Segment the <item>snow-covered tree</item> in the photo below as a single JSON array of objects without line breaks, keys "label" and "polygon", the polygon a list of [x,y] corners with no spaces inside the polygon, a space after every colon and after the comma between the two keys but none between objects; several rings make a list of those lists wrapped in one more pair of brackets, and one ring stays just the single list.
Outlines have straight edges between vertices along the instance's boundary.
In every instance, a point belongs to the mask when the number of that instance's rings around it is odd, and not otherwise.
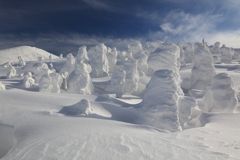
[{"label": "snow-covered tree", "polygon": [[232,112],[237,108],[238,104],[237,95],[236,97],[236,92],[234,89],[234,82],[232,78],[226,73],[220,73],[213,77],[211,86],[203,98],[204,106],[202,109],[204,112]]},{"label": "snow-covered tree", "polygon": [[178,104],[179,98],[183,96],[183,93],[180,87],[180,78],[178,74],[172,70],[166,69],[164,69],[162,70],[155,71],[149,83],[143,99],[143,103],[141,108],[143,112],[144,116],[143,123],[144,124],[156,127],[162,129],[170,131],[177,131],[181,130],[181,128],[179,120],[179,116],[178,112],[179,112]]},{"label": "snow-covered tree", "polygon": [[132,57],[128,57],[128,58],[124,65],[123,70],[127,71],[126,72],[126,81],[124,87],[124,92],[127,94],[131,94],[137,91],[138,87],[139,77],[139,75],[137,67],[137,63],[138,63],[136,59],[135,61]]},{"label": "snow-covered tree", "polygon": [[14,66],[11,65],[7,68],[9,68],[9,70],[6,77],[8,78],[8,79],[16,76],[16,70]]},{"label": "snow-covered tree", "polygon": [[115,71],[114,71],[111,78],[111,84],[114,89],[114,91],[116,95],[117,98],[121,98],[124,93],[124,89],[126,78],[126,71],[122,70],[124,69],[119,69]]},{"label": "snow-covered tree", "polygon": [[[91,53],[91,59],[90,64],[92,68],[91,77],[95,77],[93,78],[108,76],[109,74],[109,66],[107,56],[106,57],[107,51],[107,47],[103,44],[99,44],[95,46],[95,52]],[[91,50],[93,50],[92,48]]]},{"label": "snow-covered tree", "polygon": [[191,88],[194,89],[204,90],[209,86],[211,85],[211,81],[212,79],[215,75],[216,74],[214,65],[213,64],[212,54],[210,52],[208,48],[205,44],[199,43],[195,43],[194,63],[194,67],[192,68],[191,81]]},{"label": "snow-covered tree", "polygon": [[64,65],[61,69],[59,73],[63,73],[67,72],[69,76],[75,68],[75,60],[74,56],[70,53],[68,55],[67,53],[66,60],[66,61]]},{"label": "snow-covered tree", "polygon": [[117,62],[118,51],[117,50],[115,47],[111,49],[111,48],[108,47],[107,57],[109,65],[109,73],[113,73],[116,68]]},{"label": "snow-covered tree", "polygon": [[30,72],[25,72],[23,78],[22,84],[24,88],[30,88],[35,85],[35,79],[32,78],[32,73]]},{"label": "snow-covered tree", "polygon": [[193,62],[194,54],[194,45],[191,43],[187,43],[187,44],[184,51],[185,55],[184,60],[186,63],[192,63]]},{"label": "snow-covered tree", "polygon": [[23,60],[21,56],[18,57],[20,67],[21,66],[25,66],[26,64],[27,63]]},{"label": "snow-covered tree", "polygon": [[91,78],[89,74],[89,66],[82,61],[76,63],[75,69],[70,75],[68,81],[68,85],[67,92],[71,93],[86,94],[92,94],[94,91],[94,86],[93,86]]},{"label": "snow-covered tree", "polygon": [[232,57],[234,53],[234,49],[227,47],[224,45],[221,49],[221,62],[227,64],[231,64],[232,62]]}]

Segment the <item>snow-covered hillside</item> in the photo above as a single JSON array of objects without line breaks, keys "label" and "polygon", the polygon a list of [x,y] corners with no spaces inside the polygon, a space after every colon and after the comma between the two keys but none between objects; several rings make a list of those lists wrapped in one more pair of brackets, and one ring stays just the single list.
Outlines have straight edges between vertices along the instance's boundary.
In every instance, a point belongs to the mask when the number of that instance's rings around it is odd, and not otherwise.
[{"label": "snow-covered hillside", "polygon": [[0,64],[6,63],[6,62],[10,60],[12,62],[18,62],[18,57],[20,56],[26,61],[34,61],[38,60],[38,57],[43,57],[44,59],[48,59],[51,54],[53,59],[58,57],[46,51],[35,47],[25,46],[20,46],[18,47],[10,48],[8,49],[0,50]]}]

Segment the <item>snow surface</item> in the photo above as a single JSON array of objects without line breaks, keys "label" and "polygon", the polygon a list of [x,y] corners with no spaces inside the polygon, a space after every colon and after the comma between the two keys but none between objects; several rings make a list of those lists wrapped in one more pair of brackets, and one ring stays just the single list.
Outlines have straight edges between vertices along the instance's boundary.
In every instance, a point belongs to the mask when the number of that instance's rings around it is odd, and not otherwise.
[{"label": "snow surface", "polygon": [[[173,55],[174,61],[168,57],[170,65],[160,59],[160,67],[167,67],[165,68],[158,68],[155,70],[164,69],[169,72],[164,74],[160,71],[156,71],[155,78],[148,77],[147,75],[140,77],[137,85],[140,90],[139,94],[129,95],[124,95],[120,98],[116,98],[115,93],[111,84],[111,76],[107,76],[99,78],[92,78],[92,83],[97,93],[88,95],[67,93],[65,90],[61,89],[59,94],[46,92],[39,92],[38,85],[28,88],[22,87],[22,83],[24,79],[23,73],[27,72],[35,63],[37,67],[45,67],[39,64],[49,65],[49,60],[42,62],[35,61],[29,62],[21,55],[26,62],[26,67],[16,66],[15,67],[17,73],[15,77],[7,78],[6,76],[9,71],[9,67],[0,66],[0,82],[5,86],[6,90],[0,90],[0,159],[5,160],[31,160],[35,159],[50,160],[72,160],[76,159],[103,160],[141,159],[162,160],[168,159],[173,160],[199,159],[211,160],[215,159],[219,160],[223,160],[227,159],[234,160],[240,159],[240,107],[237,105],[235,110],[224,114],[222,109],[212,112],[206,112],[201,110],[204,105],[203,96],[208,91],[195,89],[190,90],[191,80],[191,71],[194,65],[189,63],[179,69],[179,64],[174,62],[178,59],[176,55],[170,52],[165,52]],[[226,90],[231,91],[235,90],[236,94],[235,98],[240,99],[240,65],[236,63],[226,64],[221,64],[210,65],[215,68],[216,74],[223,73],[227,73],[222,76],[215,76],[209,88],[214,91],[216,96],[220,95],[220,99],[225,104],[225,100],[229,99],[230,92],[225,92]],[[178,106],[175,117],[179,116],[177,126],[182,128],[182,131],[172,132],[167,127],[174,128],[168,125],[164,128],[145,123],[145,120],[157,120],[152,115],[161,114],[151,105],[158,101],[165,102],[165,104],[172,104]],[[52,58],[52,62],[57,72],[61,70],[66,60],[65,58],[59,59]],[[169,44],[162,48],[161,50],[179,52],[178,46]],[[164,58],[164,54],[159,51],[163,45],[159,42],[151,49]],[[159,67],[156,59],[152,58],[153,61],[148,60],[150,66],[154,66]],[[180,86],[181,80],[184,85],[184,96]],[[58,84],[57,89],[59,85],[55,74],[55,79],[54,84]],[[137,71],[137,64],[134,63],[134,71]],[[146,109],[148,109],[150,117],[146,116]],[[149,104],[147,108],[141,108],[145,104]],[[50,76],[54,71],[48,69]],[[219,107],[223,107],[220,100]],[[168,120],[165,124],[172,124]],[[164,111],[169,114],[168,108]],[[165,100],[164,97],[171,97]],[[163,75],[168,75],[165,79]],[[163,109],[164,105],[159,105]],[[170,105],[170,109],[175,108]],[[176,96],[169,96],[172,94]]]}]

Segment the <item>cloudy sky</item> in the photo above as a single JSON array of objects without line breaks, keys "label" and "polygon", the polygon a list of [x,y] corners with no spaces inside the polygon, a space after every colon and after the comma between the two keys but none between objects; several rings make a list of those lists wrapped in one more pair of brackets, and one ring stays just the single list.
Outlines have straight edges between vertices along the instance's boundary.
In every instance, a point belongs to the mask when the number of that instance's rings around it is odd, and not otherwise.
[{"label": "cloudy sky", "polygon": [[200,41],[204,38],[210,45],[218,41],[230,47],[240,48],[240,0],[0,0],[0,49],[4,49],[21,45],[26,45],[35,46],[56,54],[67,52],[68,49],[75,51],[82,45],[94,45],[101,42],[105,43],[110,46],[115,45],[121,47],[132,41],[137,40],[144,42],[152,40],[161,40],[167,42],[175,42],[179,41],[188,42],[195,42]]}]

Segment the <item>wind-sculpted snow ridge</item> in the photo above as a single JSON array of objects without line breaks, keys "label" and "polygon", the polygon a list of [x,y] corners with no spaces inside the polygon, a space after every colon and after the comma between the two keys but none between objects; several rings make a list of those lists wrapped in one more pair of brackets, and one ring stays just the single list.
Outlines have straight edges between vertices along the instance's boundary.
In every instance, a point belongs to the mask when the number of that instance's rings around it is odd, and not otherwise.
[{"label": "wind-sculpted snow ridge", "polygon": [[238,102],[235,90],[234,89],[234,82],[232,78],[226,73],[219,73],[213,78],[211,86],[207,92],[203,97],[204,107],[202,110],[205,112],[232,112],[237,108],[238,104]]},{"label": "wind-sculpted snow ridge", "polygon": [[191,81],[191,88],[194,89],[204,90],[209,86],[211,85],[211,81],[212,79],[215,75],[216,74],[214,65],[213,64],[212,54],[210,52],[208,48],[205,44],[199,43],[195,43],[194,63],[194,67],[192,68]]},{"label": "wind-sculpted snow ridge", "polygon": [[0,84],[0,90],[6,90],[5,86],[1,81]]},{"label": "wind-sculpted snow ridge", "polygon": [[57,58],[59,57],[41,49],[35,47],[25,46],[20,46],[18,47],[10,48],[8,49],[0,50],[0,64],[6,63],[7,61],[11,60],[11,62],[19,62],[18,58],[19,56],[26,61],[37,61],[39,57],[43,57],[44,59],[48,59],[49,55],[52,55],[52,58]]},{"label": "wind-sculpted snow ridge", "polygon": [[232,57],[234,53],[234,49],[232,48],[226,47],[224,44],[223,47],[221,49],[221,62],[227,64],[231,64],[232,62]]},{"label": "wind-sculpted snow ridge", "polygon": [[166,69],[162,70],[155,71],[148,85],[147,90],[144,96],[143,103],[141,109],[143,112],[144,116],[143,121],[142,123],[148,125],[156,127],[162,129],[170,131],[177,131],[181,130],[181,128],[179,120],[179,113],[178,115],[179,110],[178,105],[179,97],[181,97],[184,95],[180,87],[180,80],[179,75],[177,75],[173,70],[169,70]]},{"label": "wind-sculpted snow ridge", "polygon": [[179,72],[180,65],[178,60],[180,56],[180,50],[178,46],[174,44],[168,43],[164,43],[160,45],[154,52],[149,55],[147,62],[149,67],[153,69],[155,71],[163,69],[169,69],[174,71],[175,72]]},{"label": "wind-sculpted snow ridge", "polygon": [[90,64],[92,68],[91,77],[95,78],[100,77],[108,76],[109,74],[109,66],[107,56],[107,47],[102,43],[97,45],[96,44],[95,48],[91,49],[90,52],[91,57],[90,62]]}]

